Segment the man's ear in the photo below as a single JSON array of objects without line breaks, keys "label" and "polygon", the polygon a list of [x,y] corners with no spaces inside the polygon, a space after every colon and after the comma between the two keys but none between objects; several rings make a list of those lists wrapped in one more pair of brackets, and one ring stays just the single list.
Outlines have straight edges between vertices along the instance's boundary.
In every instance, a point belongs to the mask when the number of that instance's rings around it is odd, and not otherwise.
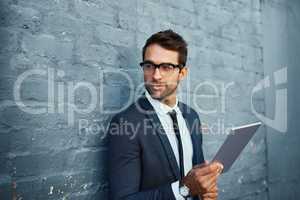
[{"label": "man's ear", "polygon": [[187,76],[188,70],[186,66],[182,68],[179,73],[179,79],[182,80]]}]

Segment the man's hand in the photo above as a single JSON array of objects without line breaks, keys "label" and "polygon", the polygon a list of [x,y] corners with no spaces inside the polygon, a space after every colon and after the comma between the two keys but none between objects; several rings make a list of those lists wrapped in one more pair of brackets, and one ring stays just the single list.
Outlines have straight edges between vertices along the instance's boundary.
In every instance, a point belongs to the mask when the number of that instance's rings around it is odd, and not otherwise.
[{"label": "man's hand", "polygon": [[218,191],[217,184],[215,184],[215,186],[209,191],[208,192],[201,195],[199,195],[199,199],[204,200],[216,200],[218,196]]},{"label": "man's hand", "polygon": [[190,194],[193,196],[200,195],[202,199],[208,200],[211,199],[216,199],[217,191],[217,179],[223,168],[222,164],[215,162],[209,164],[206,162],[202,164],[194,166],[187,175],[182,180],[183,184],[187,186],[190,190]]}]

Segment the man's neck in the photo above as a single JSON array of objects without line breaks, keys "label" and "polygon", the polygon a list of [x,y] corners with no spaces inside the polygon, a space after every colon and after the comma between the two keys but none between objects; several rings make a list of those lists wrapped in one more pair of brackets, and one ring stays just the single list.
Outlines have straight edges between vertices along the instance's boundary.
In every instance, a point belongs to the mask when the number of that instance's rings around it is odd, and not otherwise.
[{"label": "man's neck", "polygon": [[169,97],[158,101],[160,101],[160,102],[169,106],[170,107],[171,107],[175,106],[176,102],[176,95],[175,97],[169,98]]},{"label": "man's neck", "polygon": [[176,92],[162,99],[156,98],[151,95],[147,90],[146,93],[147,91],[147,95],[148,95],[153,99],[159,101],[161,103],[170,107],[174,107],[176,105],[177,101],[177,97]]}]

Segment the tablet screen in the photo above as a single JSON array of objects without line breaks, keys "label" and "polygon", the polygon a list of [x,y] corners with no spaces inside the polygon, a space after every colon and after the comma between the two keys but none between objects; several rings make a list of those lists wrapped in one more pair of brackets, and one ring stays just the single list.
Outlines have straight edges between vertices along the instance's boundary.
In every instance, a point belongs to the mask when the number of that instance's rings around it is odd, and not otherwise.
[{"label": "tablet screen", "polygon": [[232,128],[230,133],[223,144],[218,151],[216,155],[213,160],[214,161],[218,161],[222,163],[224,167],[222,173],[223,173],[227,172],[243,150],[257,130],[261,124],[261,122],[258,122],[254,123],[238,127]]}]

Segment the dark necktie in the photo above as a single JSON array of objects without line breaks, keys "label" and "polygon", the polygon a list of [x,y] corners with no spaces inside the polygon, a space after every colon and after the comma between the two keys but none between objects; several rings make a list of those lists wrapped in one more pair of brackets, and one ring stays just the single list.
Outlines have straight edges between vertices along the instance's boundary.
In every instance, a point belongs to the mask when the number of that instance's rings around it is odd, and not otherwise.
[{"label": "dark necktie", "polygon": [[183,151],[182,142],[179,129],[177,118],[177,114],[175,110],[173,110],[168,113],[170,116],[173,122],[173,128],[177,139],[178,145],[179,158],[180,170],[180,181],[184,176],[184,168]]}]

